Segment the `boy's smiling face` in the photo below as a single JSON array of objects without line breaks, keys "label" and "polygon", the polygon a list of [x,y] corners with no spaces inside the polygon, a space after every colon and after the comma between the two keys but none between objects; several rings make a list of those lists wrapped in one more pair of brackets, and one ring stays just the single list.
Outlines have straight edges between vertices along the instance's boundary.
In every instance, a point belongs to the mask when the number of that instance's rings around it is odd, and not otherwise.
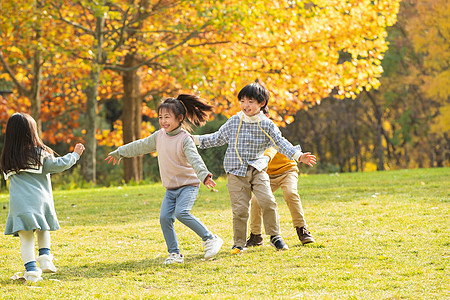
[{"label": "boy's smiling face", "polygon": [[245,97],[239,100],[241,109],[244,113],[246,116],[251,117],[256,115],[260,113],[261,109],[265,104],[265,102],[260,103],[259,104],[257,100]]}]

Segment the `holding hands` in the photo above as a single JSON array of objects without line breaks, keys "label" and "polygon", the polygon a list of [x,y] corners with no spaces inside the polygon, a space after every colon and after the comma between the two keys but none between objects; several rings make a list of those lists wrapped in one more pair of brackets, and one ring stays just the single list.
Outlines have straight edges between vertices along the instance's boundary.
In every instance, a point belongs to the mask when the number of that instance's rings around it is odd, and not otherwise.
[{"label": "holding hands", "polygon": [[316,156],[311,154],[312,153],[308,152],[303,154],[299,157],[299,162],[301,162],[306,164],[312,167],[316,164]]}]

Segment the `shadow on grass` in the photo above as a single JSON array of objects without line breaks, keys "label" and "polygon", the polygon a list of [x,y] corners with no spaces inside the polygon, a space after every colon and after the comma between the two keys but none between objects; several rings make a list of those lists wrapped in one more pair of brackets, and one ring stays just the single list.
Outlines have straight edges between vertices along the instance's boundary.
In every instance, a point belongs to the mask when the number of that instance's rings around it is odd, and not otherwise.
[{"label": "shadow on grass", "polygon": [[327,247],[323,244],[319,242],[314,242],[316,243],[312,243],[306,244],[304,245],[300,243],[290,246],[290,248],[317,248],[317,249],[321,248],[325,248]]},{"label": "shadow on grass", "polygon": [[[228,253],[224,252],[215,256],[212,260],[206,261],[203,259],[203,255],[191,255],[185,258],[185,264],[178,264],[164,265],[165,256],[158,257],[153,259],[149,258],[138,260],[132,260],[115,263],[109,263],[97,262],[87,265],[68,267],[59,267],[57,273],[51,274],[42,274],[43,281],[36,283],[29,283],[23,280],[12,280],[11,278],[0,280],[0,285],[4,286],[13,285],[35,285],[38,287],[46,281],[60,281],[64,282],[73,281],[79,281],[84,279],[105,278],[111,278],[119,276],[124,273],[133,273],[138,277],[144,275],[153,275],[158,273],[171,272],[182,269],[191,269],[195,268],[199,265],[213,261],[219,260],[229,255]],[[127,274],[127,277],[132,275]]]},{"label": "shadow on grass", "polygon": [[[161,272],[172,271],[179,269],[187,269],[196,268],[197,266],[208,262],[203,259],[203,255],[191,255],[185,258],[185,264],[178,264],[164,265],[165,256],[154,258],[147,258],[140,260],[132,260],[115,263],[111,263],[97,262],[92,264],[73,267],[61,267],[56,274],[52,275],[52,278],[62,281],[74,281],[91,278],[112,278],[128,272],[135,273],[136,276],[147,275],[153,275]],[[221,259],[227,253],[220,253],[213,260]]]}]

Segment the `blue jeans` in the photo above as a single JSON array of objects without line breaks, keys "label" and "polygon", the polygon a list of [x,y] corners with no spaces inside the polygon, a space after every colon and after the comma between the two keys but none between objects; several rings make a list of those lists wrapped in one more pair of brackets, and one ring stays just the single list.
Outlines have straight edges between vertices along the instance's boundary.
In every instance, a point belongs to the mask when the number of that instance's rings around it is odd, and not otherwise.
[{"label": "blue jeans", "polygon": [[204,241],[213,238],[214,236],[199,219],[192,215],[190,212],[197,196],[199,188],[194,186],[184,186],[177,189],[166,190],[166,192],[161,206],[160,217],[160,223],[169,253],[180,253],[177,239],[173,224],[174,224],[175,218],[194,231]]}]

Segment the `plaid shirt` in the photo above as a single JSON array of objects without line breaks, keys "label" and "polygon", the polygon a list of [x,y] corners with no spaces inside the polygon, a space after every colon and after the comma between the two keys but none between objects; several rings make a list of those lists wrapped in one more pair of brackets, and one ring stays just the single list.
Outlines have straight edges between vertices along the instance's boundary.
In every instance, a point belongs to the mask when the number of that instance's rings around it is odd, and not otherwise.
[{"label": "plaid shirt", "polygon": [[223,125],[215,133],[198,136],[199,146],[202,149],[220,146],[228,144],[224,160],[224,168],[226,172],[235,175],[244,177],[246,173],[248,164],[260,171],[267,167],[268,161],[264,155],[264,151],[271,146],[275,147],[281,153],[292,159],[293,155],[297,152],[301,152],[301,146],[294,146],[282,136],[280,131],[276,125],[262,113],[256,116],[253,122],[247,122],[244,113],[239,113],[233,116]]}]

